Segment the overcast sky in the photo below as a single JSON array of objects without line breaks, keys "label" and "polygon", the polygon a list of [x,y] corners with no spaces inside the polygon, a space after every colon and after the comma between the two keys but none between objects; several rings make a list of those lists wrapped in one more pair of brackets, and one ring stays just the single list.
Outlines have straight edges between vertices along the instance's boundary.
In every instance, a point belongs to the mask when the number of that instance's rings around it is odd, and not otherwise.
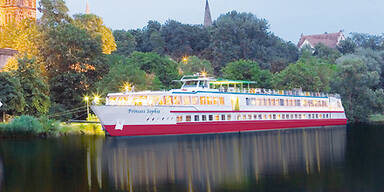
[{"label": "overcast sky", "polygon": [[[308,34],[315,34],[327,32],[336,32],[340,30],[344,30],[346,34],[353,32],[359,32],[377,34],[381,34],[384,30],[383,20],[384,16],[384,0],[209,0],[212,17],[214,20],[219,16],[232,10],[243,12],[250,12],[261,18],[266,18],[269,22],[271,31],[285,40],[297,43],[301,33]],[[205,0],[88,0],[91,12],[103,18],[106,25],[113,29],[134,29],[144,27],[149,20],[156,20],[162,23],[169,19],[173,19],[188,24],[199,24],[203,23]],[[81,13],[85,11],[86,0],[65,0],[70,11],[70,14]]]}]

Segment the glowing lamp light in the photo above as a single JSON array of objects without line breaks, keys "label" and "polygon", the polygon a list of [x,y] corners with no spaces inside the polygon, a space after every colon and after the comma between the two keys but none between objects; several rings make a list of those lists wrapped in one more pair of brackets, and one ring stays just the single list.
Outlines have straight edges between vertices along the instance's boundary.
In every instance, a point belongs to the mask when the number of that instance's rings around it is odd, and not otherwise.
[{"label": "glowing lamp light", "polygon": [[94,95],[94,100],[92,101],[96,104],[98,104],[100,101],[100,97],[96,95],[95,97]]},{"label": "glowing lamp light", "polygon": [[83,98],[85,99],[83,100],[88,102],[89,101],[89,97],[87,96],[86,96]]},{"label": "glowing lamp light", "polygon": [[183,62],[186,63],[188,62],[188,57],[186,56],[185,55],[182,59]]},{"label": "glowing lamp light", "polygon": [[125,82],[123,85],[123,90],[126,92],[128,92],[132,90],[132,84],[128,82]]},{"label": "glowing lamp light", "polygon": [[207,72],[203,71],[202,70],[201,74],[204,78],[205,77],[207,76]]}]

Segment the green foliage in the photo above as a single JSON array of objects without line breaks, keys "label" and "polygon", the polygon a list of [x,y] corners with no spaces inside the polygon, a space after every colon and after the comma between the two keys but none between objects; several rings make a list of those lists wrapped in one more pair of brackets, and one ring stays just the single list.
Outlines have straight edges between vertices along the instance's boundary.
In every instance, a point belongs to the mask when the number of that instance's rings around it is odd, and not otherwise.
[{"label": "green foliage", "polygon": [[228,79],[241,80],[245,80],[256,81],[256,86],[264,88],[271,88],[271,85],[272,75],[270,71],[260,69],[259,65],[258,63],[254,61],[244,60],[238,60],[240,61],[231,62],[227,64],[225,68],[223,68],[222,72],[224,78]]},{"label": "green foliage", "polygon": [[289,63],[297,60],[298,55],[298,51],[295,45],[283,41],[268,31],[269,26],[266,20],[257,18],[255,15],[248,13],[239,13],[233,11],[221,16],[214,22],[212,29],[212,35],[211,46],[213,58],[213,63],[215,71],[218,73],[225,64],[232,61],[243,59],[255,60],[264,68],[272,69],[274,72],[282,69]]},{"label": "green foliage", "polygon": [[52,27],[56,26],[61,23],[70,22],[71,20],[70,16],[68,14],[69,9],[67,7],[64,0],[53,0],[55,1],[49,0],[42,0],[40,1],[39,2],[39,6],[38,10],[42,13],[42,15],[40,19],[41,24]]},{"label": "green foliage", "polygon": [[334,81],[332,83],[332,87],[334,91],[340,93],[342,100],[348,119],[352,121],[367,121],[369,114],[374,113],[374,106],[376,98],[382,92],[380,91],[377,92],[371,89],[379,84],[379,75],[377,71],[370,71],[367,65],[360,58],[351,56],[344,56],[337,61],[337,70]]},{"label": "green foliage", "polygon": [[179,63],[181,71],[182,71],[184,75],[190,75],[204,71],[208,73],[209,74],[213,74],[213,69],[211,63],[207,60],[201,59],[196,56],[192,56],[188,57],[187,61],[182,61]]},{"label": "green foliage", "polygon": [[340,42],[337,48],[338,48],[338,49],[343,55],[347,54],[351,54],[354,53],[357,47],[356,43],[350,38],[347,38],[347,39]]},{"label": "green foliage", "polygon": [[359,33],[351,33],[351,38],[353,41],[358,47],[371,49],[374,50],[383,50],[384,48],[384,37],[381,35],[374,35]]},{"label": "green foliage", "polygon": [[37,135],[43,132],[43,127],[39,121],[39,120],[35,118],[32,116],[23,115],[19,117],[17,117],[11,122],[3,127],[2,134],[21,135]]},{"label": "green foliage", "polygon": [[311,56],[307,58],[302,58],[295,63],[290,65],[282,71],[274,75],[273,84],[276,89],[290,89],[301,88],[307,91],[330,92],[330,82],[333,77],[334,71],[334,65],[328,63],[324,60]]},{"label": "green foliage", "polygon": [[14,77],[18,79],[20,83],[21,87],[21,93],[23,96],[26,104],[25,105],[23,114],[37,116],[47,113],[50,106],[49,89],[48,85],[41,73],[40,73],[38,63],[37,65],[34,59],[23,58],[25,59],[19,59],[18,64],[18,69],[12,72]]},{"label": "green foliage", "polygon": [[136,42],[135,38],[130,32],[122,30],[116,30],[112,32],[115,39],[117,47],[117,50],[113,53],[121,55],[128,56],[133,52],[136,50],[137,43]]},{"label": "green foliage", "polygon": [[174,61],[169,58],[160,56],[160,55],[152,52],[148,53],[135,52],[131,54],[129,58],[129,62],[137,66],[142,70],[149,74],[155,74],[161,82],[163,84],[164,88],[171,88],[172,86],[172,80],[179,79],[178,68],[178,64]]},{"label": "green foliage", "polygon": [[317,56],[317,57],[325,60],[329,62],[330,63],[335,63],[336,59],[340,57],[341,56],[340,52],[336,49],[330,48],[321,43],[320,43],[316,45],[315,48],[313,55]]},{"label": "green foliage", "polygon": [[10,73],[3,72],[1,73],[0,74],[0,101],[4,104],[2,105],[4,106],[0,107],[0,112],[5,112],[9,114],[18,114],[24,111],[25,105],[26,105],[19,79],[16,78],[11,76]]},{"label": "green foliage", "polygon": [[74,15],[74,19],[73,21],[74,25],[80,28],[81,29],[85,29],[93,38],[97,39],[101,39],[102,43],[101,42],[102,46],[103,53],[107,54],[111,54],[112,52],[116,50],[116,45],[114,37],[111,30],[104,25],[103,22],[102,18],[92,14],[76,14],[78,15]]},{"label": "green foliage", "polygon": [[146,72],[140,69],[138,65],[133,61],[123,56],[116,55],[112,55],[108,57],[108,62],[110,66],[110,70],[98,84],[97,82],[97,89],[99,93],[105,94],[109,92],[119,92],[123,90],[124,83],[128,82],[135,86],[135,90],[143,90],[147,89],[152,90],[157,90],[161,88],[161,83],[157,77],[150,74],[146,74]]}]

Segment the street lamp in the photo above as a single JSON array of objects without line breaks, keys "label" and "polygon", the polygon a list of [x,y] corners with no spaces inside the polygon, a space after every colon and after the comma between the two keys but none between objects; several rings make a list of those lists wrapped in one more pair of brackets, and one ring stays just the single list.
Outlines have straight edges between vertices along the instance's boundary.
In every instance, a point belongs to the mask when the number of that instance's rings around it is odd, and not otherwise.
[{"label": "street lamp", "polygon": [[86,96],[84,98],[85,103],[86,101],[87,113],[87,119],[89,116],[89,98],[90,97]]}]

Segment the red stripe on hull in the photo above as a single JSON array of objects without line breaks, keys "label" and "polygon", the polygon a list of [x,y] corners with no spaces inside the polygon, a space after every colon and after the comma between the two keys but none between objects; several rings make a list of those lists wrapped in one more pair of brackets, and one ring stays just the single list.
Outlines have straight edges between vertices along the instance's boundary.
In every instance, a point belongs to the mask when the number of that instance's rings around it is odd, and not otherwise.
[{"label": "red stripe on hull", "polygon": [[164,125],[124,125],[123,130],[118,130],[114,129],[116,125],[104,125],[104,127],[108,133],[112,136],[137,136],[160,135],[173,135],[196,134],[203,134],[220,133],[233,132],[256,131],[261,130],[278,129],[282,129],[308,127],[330,126],[337,125],[347,125],[347,119],[319,119],[317,120],[271,120],[249,121],[234,121],[212,122],[197,122],[183,123]]}]

